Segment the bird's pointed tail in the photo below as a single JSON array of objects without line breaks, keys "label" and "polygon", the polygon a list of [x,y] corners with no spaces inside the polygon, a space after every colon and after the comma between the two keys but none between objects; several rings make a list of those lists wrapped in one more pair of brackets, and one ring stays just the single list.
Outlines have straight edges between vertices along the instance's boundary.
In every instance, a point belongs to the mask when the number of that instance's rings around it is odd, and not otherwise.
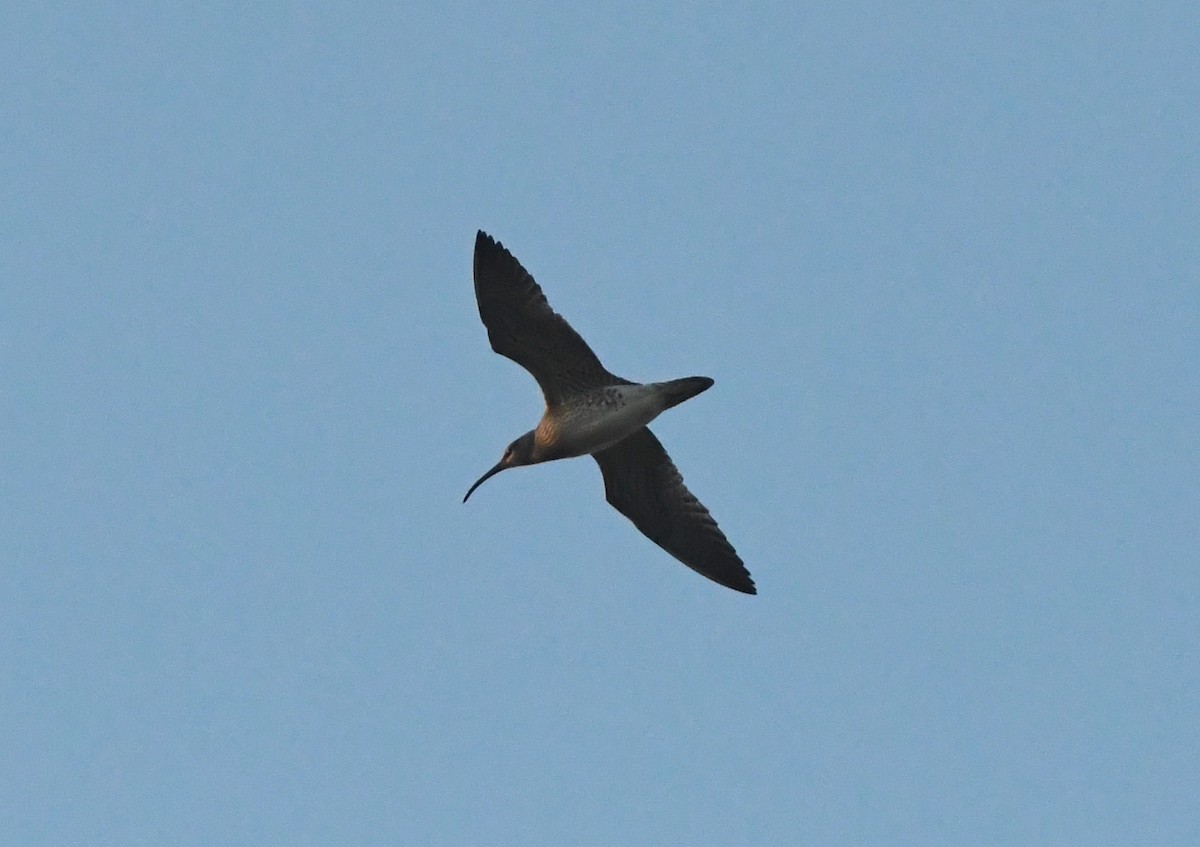
[{"label": "bird's pointed tail", "polygon": [[715,381],[707,377],[688,377],[660,383],[658,385],[662,390],[662,396],[665,400],[666,404],[665,408],[671,408],[695,396],[711,387]]}]

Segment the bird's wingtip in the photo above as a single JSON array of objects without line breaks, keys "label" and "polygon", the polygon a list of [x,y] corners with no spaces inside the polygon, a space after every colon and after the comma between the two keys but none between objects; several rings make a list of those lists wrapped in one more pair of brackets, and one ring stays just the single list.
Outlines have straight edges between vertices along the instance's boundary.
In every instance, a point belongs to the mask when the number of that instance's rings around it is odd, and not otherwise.
[{"label": "bird's wingtip", "polygon": [[482,256],[490,259],[494,257],[506,256],[511,256],[508,251],[501,242],[482,230],[478,230],[476,237],[474,248],[474,252],[477,259]]},{"label": "bird's wingtip", "polygon": [[724,579],[713,579],[726,587],[744,594],[751,595],[757,595],[757,588],[753,580],[748,571],[744,571],[740,574],[732,575],[726,574]]}]

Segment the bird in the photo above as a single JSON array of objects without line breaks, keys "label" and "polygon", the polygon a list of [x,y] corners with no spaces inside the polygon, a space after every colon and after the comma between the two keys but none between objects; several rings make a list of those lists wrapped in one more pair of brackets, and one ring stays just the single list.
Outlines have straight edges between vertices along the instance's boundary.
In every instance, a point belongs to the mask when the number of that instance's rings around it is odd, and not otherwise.
[{"label": "bird", "polygon": [[463,504],[487,480],[506,469],[591,454],[601,469],[607,501],[640,531],[676,559],[716,583],[746,594],[757,594],[756,586],[743,562],[704,505],[692,494],[658,438],[646,426],[661,413],[712,387],[713,379],[699,376],[642,384],[609,373],[582,337],[549,304],[539,284],[503,244],[480,229],[474,246],[473,273],[478,310],[494,352],[515,362],[532,374],[544,394],[545,412],[535,428],[509,443],[499,462],[481,476],[465,494]]}]

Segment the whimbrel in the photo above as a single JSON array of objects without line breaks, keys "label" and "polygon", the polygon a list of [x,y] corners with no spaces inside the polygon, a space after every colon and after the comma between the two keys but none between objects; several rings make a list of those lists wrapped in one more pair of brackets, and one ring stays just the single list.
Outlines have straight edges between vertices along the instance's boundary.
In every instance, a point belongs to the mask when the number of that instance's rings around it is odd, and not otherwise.
[{"label": "whimbrel", "polygon": [[479,230],[474,250],[474,282],[479,311],[494,351],[524,367],[538,381],[547,406],[536,428],[516,439],[506,449],[500,461],[470,487],[463,502],[485,481],[504,469],[591,454],[600,466],[609,503],[633,522],[641,532],[681,562],[715,582],[741,592],[756,594],[755,584],[738,555],[707,510],[689,490],[657,437],[645,426],[659,414],[713,386],[712,378],[692,377],[642,385],[611,374],[575,330],[551,308],[536,281],[501,243]]}]

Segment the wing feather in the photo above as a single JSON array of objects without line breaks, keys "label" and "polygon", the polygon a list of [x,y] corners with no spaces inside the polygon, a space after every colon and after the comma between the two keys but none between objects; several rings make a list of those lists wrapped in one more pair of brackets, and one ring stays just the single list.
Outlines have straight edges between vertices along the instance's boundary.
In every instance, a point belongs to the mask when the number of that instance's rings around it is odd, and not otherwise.
[{"label": "wing feather", "polygon": [[603,386],[628,382],[608,372],[587,344],[568,322],[550,307],[541,288],[517,260],[502,244],[480,230],[477,234],[474,256],[474,282],[479,312],[494,351],[514,361],[530,372],[541,388],[548,406],[553,408],[572,395]]},{"label": "wing feather", "polygon": [[602,471],[608,502],[631,521],[645,535],[684,564],[721,585],[749,594],[757,594],[754,583],[744,564],[709,512],[684,484],[682,477],[659,441],[647,427],[642,429],[611,447],[593,454]]}]

